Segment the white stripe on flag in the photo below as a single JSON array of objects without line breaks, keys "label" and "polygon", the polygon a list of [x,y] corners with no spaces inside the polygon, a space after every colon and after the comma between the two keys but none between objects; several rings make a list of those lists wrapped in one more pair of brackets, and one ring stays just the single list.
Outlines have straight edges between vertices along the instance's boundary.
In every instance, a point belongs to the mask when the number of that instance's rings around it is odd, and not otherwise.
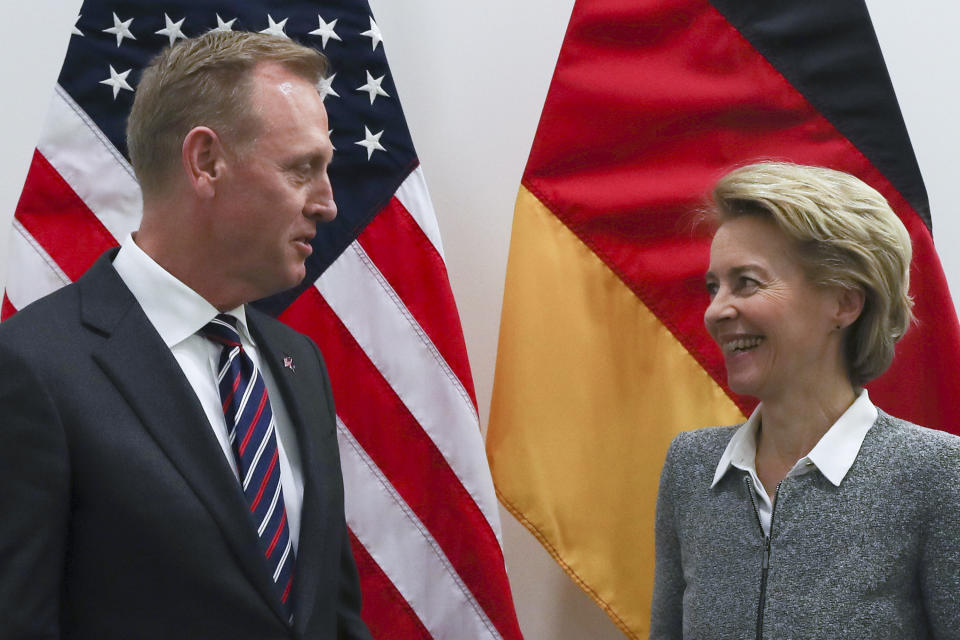
[{"label": "white stripe on flag", "polygon": [[463,486],[478,506],[502,545],[497,504],[484,453],[478,418],[468,394],[436,348],[356,240],[321,276],[315,285],[335,313],[437,447]]},{"label": "white stripe on flag", "polygon": [[117,242],[122,241],[125,236],[138,228],[142,212],[141,193],[130,165],[63,88],[58,85],[52,99],[37,148],[96,216]]},{"label": "white stripe on flag", "polygon": [[338,417],[338,439],[343,473],[347,523],[354,534],[411,607],[433,638],[502,639],[495,627],[452,566],[436,541],[353,436],[348,427]]},{"label": "white stripe on flag", "polygon": [[395,196],[414,219],[431,242],[441,257],[445,260],[437,218],[429,194],[422,169],[419,165],[404,181],[397,190]]},{"label": "white stripe on flag", "polygon": [[8,247],[9,260],[5,290],[7,297],[15,309],[20,310],[34,301],[70,283],[70,279],[43,248],[37,242],[18,220],[14,219]]}]

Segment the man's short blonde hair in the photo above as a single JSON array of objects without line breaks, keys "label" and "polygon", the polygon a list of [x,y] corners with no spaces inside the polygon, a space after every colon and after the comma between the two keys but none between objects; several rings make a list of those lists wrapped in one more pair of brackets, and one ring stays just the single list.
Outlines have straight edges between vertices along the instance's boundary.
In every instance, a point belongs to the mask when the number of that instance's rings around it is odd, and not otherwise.
[{"label": "man's short blonde hair", "polygon": [[712,194],[717,224],[744,214],[762,216],[774,222],[794,243],[797,258],[809,280],[816,286],[858,289],[864,293],[865,303],[861,315],[849,329],[845,345],[845,356],[850,380],[857,388],[882,374],[889,366],[894,356],[895,344],[904,334],[913,318],[909,293],[909,271],[912,254],[911,242],[907,230],[881,194],[854,176],[831,169],[777,162],[762,162],[737,169],[724,176],[715,186]]},{"label": "man's short blonde hair", "polygon": [[207,33],[197,38],[183,40],[161,51],[146,68],[138,85],[127,125],[127,144],[131,162],[145,196],[161,193],[175,167],[179,166],[182,144],[188,132],[198,126],[207,126],[239,151],[253,141],[259,130],[259,120],[250,108],[251,72],[259,63],[275,62],[315,85],[328,71],[328,62],[320,52],[282,37],[256,33],[227,31]]}]

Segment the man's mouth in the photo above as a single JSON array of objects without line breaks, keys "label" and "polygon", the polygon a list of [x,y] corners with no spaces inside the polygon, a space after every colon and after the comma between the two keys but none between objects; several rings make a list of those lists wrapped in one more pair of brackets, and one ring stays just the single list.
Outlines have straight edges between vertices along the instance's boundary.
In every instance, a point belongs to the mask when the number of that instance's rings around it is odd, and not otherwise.
[{"label": "man's mouth", "polygon": [[310,240],[312,239],[305,237],[294,239],[294,243],[303,251],[309,255],[313,252],[313,249]]}]

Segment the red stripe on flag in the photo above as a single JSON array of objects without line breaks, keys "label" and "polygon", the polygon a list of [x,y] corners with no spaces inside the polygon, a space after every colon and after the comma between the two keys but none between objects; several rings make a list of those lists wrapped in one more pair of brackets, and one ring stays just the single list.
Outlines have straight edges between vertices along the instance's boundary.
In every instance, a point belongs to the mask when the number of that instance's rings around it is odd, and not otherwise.
[{"label": "red stripe on flag", "polygon": [[360,578],[363,599],[361,615],[373,637],[378,640],[433,640],[429,631],[425,628],[417,615],[352,532],[350,532],[350,542]]},{"label": "red stripe on flag", "polygon": [[77,280],[102,253],[118,244],[100,221],[39,151],[35,151],[23,190],[14,216],[58,264],[72,281]]},{"label": "red stripe on flag", "polygon": [[[873,385],[879,392],[873,400],[904,418],[933,427],[960,429],[941,395],[935,402],[930,389],[912,399],[886,382],[896,371],[916,371],[918,386],[933,386],[934,380],[957,386],[959,333],[941,267],[918,215],[873,164],[822,115],[709,3],[687,0],[684,20],[665,22],[660,19],[669,9],[658,3],[625,6],[620,2],[579,3],[572,17],[522,183],[621,278],[747,414],[757,402],[728,391],[722,356],[701,323],[708,302],[703,282],[709,256],[709,238],[691,233],[691,221],[716,179],[737,164],[769,158],[836,168],[856,175],[885,195],[912,233],[916,248],[914,292],[921,325],[911,329],[890,374]],[[611,40],[608,13],[619,9],[630,28]],[[591,99],[591,108],[584,110],[584,97]]]},{"label": "red stripe on flag", "polygon": [[936,428],[960,435],[960,428],[955,401],[948,400],[955,397],[958,384],[960,337],[955,309],[928,229],[917,215],[904,219],[913,241],[914,255],[911,272],[911,291],[915,301],[914,312],[917,322],[897,345],[896,355],[890,368],[884,375],[867,385],[873,401],[891,414],[931,428]]},{"label": "red stripe on flag", "polygon": [[467,391],[476,409],[477,403],[466,349],[458,315],[444,262],[434,246],[418,224],[395,196],[358,237],[358,241],[391,285]]},{"label": "red stripe on flag", "polygon": [[2,304],[0,304],[0,321],[7,319],[16,313],[17,309],[13,306],[5,292],[2,300]]},{"label": "red stripe on flag", "polygon": [[436,540],[460,577],[504,638],[522,638],[512,604],[500,546],[489,524],[437,448],[316,289],[312,288],[303,293],[279,318],[285,323],[314,339],[321,350],[333,375],[331,380],[339,417]]}]

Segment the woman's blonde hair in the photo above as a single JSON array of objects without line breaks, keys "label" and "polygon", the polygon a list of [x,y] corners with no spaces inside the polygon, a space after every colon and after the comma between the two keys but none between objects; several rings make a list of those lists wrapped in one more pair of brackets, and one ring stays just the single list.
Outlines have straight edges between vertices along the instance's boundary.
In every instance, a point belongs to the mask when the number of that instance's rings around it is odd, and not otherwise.
[{"label": "woman's blonde hair", "polygon": [[909,293],[909,271],[912,254],[911,242],[907,230],[881,194],[854,176],[831,169],[778,162],[761,162],[736,169],[719,180],[712,192],[716,224],[744,215],[755,215],[770,219],[793,241],[799,261],[810,282],[817,286],[859,289],[865,295],[864,309],[848,330],[845,343],[845,357],[851,382],[858,387],[882,374],[892,362],[896,343],[904,334],[913,318]]}]

